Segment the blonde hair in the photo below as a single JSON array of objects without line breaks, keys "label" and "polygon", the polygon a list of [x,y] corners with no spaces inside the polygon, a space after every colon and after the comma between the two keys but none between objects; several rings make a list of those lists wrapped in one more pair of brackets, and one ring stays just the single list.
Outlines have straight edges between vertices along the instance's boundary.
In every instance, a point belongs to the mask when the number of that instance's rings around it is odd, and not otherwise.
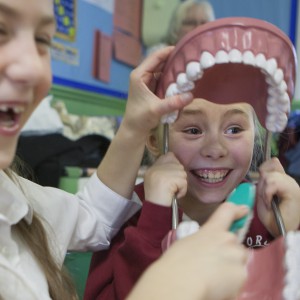
[{"label": "blonde hair", "polygon": [[212,6],[208,1],[198,0],[187,0],[182,2],[177,6],[177,7],[173,13],[169,26],[166,38],[165,37],[165,42],[170,45],[174,45],[178,42],[179,38],[179,32],[183,22],[188,10],[195,5],[200,7],[206,12],[207,22],[212,21],[215,19],[214,11]]},{"label": "blonde hair", "polygon": [[265,140],[265,135],[266,131],[265,130],[261,125],[259,121],[255,112],[254,113],[254,126],[255,130],[254,143],[253,155],[250,167],[249,172],[257,172],[259,167],[263,161],[264,159],[264,145],[263,141]]},{"label": "blonde hair", "polygon": [[[56,261],[51,253],[48,239],[48,235],[40,218],[35,211],[33,213],[32,223],[29,224],[23,219],[15,225],[13,226],[13,230],[15,230],[19,237],[24,241],[31,251],[44,273],[48,283],[50,297],[54,300],[59,300],[64,299],[69,300],[78,299],[75,287],[71,278],[64,266],[61,267]],[[20,188],[23,191],[19,183],[16,175],[16,171],[24,170],[24,166],[22,162],[19,158],[16,158],[13,163],[10,169],[3,170]]]}]

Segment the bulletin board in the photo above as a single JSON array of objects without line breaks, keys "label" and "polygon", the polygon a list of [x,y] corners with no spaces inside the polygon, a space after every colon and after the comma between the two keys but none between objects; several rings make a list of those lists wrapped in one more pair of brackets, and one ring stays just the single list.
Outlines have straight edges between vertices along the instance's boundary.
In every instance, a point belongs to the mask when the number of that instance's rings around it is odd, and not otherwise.
[{"label": "bulletin board", "polygon": [[54,9],[57,26],[56,37],[71,42],[75,40],[76,36],[76,1],[78,0],[55,0],[54,3]]}]

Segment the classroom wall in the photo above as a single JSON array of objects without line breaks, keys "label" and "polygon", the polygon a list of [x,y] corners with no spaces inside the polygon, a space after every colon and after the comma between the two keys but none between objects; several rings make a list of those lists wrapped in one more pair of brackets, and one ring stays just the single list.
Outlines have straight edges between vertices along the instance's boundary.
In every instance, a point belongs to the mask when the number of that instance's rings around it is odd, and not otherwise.
[{"label": "classroom wall", "polygon": [[[298,17],[296,21],[296,43],[297,57],[299,62],[300,52],[300,39],[298,36],[300,33],[300,22],[299,17]],[[300,65],[298,62],[298,68],[296,80],[296,85],[295,96],[294,98],[298,100],[300,102]],[[299,16],[300,16],[300,6],[298,3],[297,12],[297,16]]]},{"label": "classroom wall", "polygon": [[[57,38],[54,40],[61,44],[73,48],[78,51],[78,64],[69,64],[52,58],[52,63],[54,79],[54,84],[57,84],[94,92],[119,98],[126,99],[128,89],[129,77],[132,67],[113,59],[111,63],[111,74],[109,82],[102,82],[93,78],[92,74],[93,54],[93,44],[94,30],[98,29],[111,37],[113,33],[113,8],[115,1],[121,1],[125,2],[129,5],[135,1],[131,0],[55,0],[55,2],[75,1],[77,6],[76,11],[77,24],[75,41],[70,42]],[[249,1],[241,0],[210,0],[215,9],[215,13],[217,18],[233,16],[243,16],[261,18],[274,24],[283,30],[293,41],[296,45],[295,21],[293,18],[294,11],[298,0],[253,0]],[[165,5],[162,5],[161,0],[144,0],[148,5],[152,3],[153,7],[157,9],[161,8],[168,9]],[[159,22],[156,20],[151,24],[148,17],[148,26],[158,26]],[[155,10],[151,13],[155,14]],[[151,28],[147,31],[151,32]]]},{"label": "classroom wall", "polygon": [[277,26],[282,30],[288,35],[290,35],[291,10],[294,0],[254,0],[248,1],[242,0],[210,0],[210,3],[214,6],[216,18],[235,16],[253,17],[265,20]]},{"label": "classroom wall", "polygon": [[[93,1],[83,0],[74,0],[76,4],[76,37],[74,41],[67,41],[60,38],[55,38],[54,41],[67,47],[71,47],[78,51],[78,64],[72,64],[52,58],[53,76],[54,84],[64,85],[75,88],[77,87],[84,90],[106,94],[120,98],[126,98],[128,87],[129,75],[132,69],[132,67],[112,59],[110,71],[111,74],[109,82],[103,82],[92,77],[94,31],[97,29],[107,35],[112,37],[113,33],[113,12],[111,11],[114,1],[97,0]],[[67,2],[72,2],[73,0],[56,0],[56,2],[60,2],[62,5]],[[106,5],[107,1],[111,4]]]}]

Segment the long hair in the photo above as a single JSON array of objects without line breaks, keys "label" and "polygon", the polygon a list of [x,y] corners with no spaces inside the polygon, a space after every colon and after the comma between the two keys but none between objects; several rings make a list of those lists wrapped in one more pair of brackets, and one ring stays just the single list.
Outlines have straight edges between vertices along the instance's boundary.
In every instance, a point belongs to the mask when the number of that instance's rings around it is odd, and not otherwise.
[{"label": "long hair", "polygon": [[[15,225],[14,224],[13,229],[29,248],[45,275],[48,284],[50,297],[54,300],[69,300],[78,299],[75,287],[71,278],[64,266],[61,267],[56,261],[51,251],[48,239],[48,235],[43,224],[42,219],[36,212],[33,212],[32,224],[29,224],[23,219]],[[18,172],[26,170],[28,176],[32,176],[30,169],[26,168],[19,158],[16,158],[10,168],[5,170],[5,172],[20,188],[24,192],[18,181],[16,174],[16,170]]]},{"label": "long hair", "polygon": [[254,114],[254,121],[255,131],[254,144],[253,155],[250,167],[249,172],[257,172],[259,167],[263,161],[264,159],[264,143],[266,130],[261,126],[255,113]]}]

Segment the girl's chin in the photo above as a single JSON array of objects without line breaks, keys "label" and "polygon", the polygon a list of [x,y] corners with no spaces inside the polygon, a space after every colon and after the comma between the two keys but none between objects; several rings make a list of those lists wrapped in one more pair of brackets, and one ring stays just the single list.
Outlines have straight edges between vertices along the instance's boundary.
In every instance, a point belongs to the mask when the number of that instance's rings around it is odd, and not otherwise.
[{"label": "girl's chin", "polygon": [[15,147],[13,146],[9,147],[4,148],[6,149],[1,148],[3,149],[0,151],[0,169],[3,170],[9,167],[12,163],[14,159],[15,151]]},{"label": "girl's chin", "polygon": [[196,193],[198,192],[192,193],[191,192],[192,197],[198,200],[198,202],[205,204],[217,204],[221,203],[226,199],[230,192],[231,191],[226,190],[222,191],[210,190],[212,191],[205,191],[201,193]]},{"label": "girl's chin", "polygon": [[13,161],[13,158],[12,158],[8,160],[2,159],[0,159],[0,170],[3,170],[9,168]]},{"label": "girl's chin", "polygon": [[226,197],[224,198],[222,198],[224,200],[220,200],[221,198],[215,199],[216,198],[210,199],[212,198],[198,200],[203,204],[208,204],[206,205],[213,204],[219,204],[223,202]]}]

